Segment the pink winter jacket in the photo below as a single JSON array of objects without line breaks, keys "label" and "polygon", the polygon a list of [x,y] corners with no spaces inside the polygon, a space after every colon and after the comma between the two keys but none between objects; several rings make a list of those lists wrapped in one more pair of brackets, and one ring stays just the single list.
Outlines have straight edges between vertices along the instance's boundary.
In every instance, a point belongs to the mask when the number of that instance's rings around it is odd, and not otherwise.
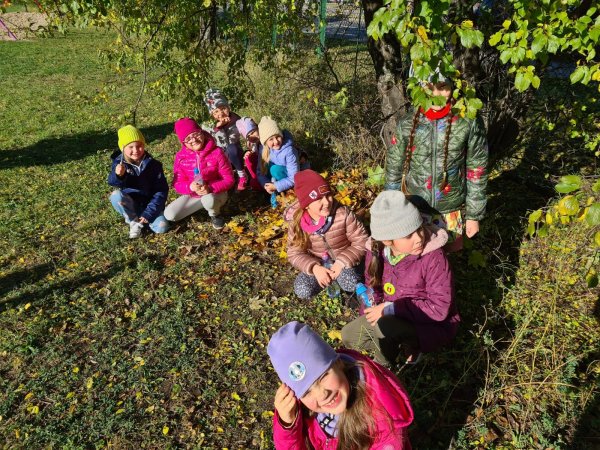
[{"label": "pink winter jacket", "polygon": [[[408,436],[407,427],[413,422],[413,411],[409,401],[407,393],[396,377],[388,370],[354,350],[342,349],[337,352],[345,354],[363,363],[364,379],[371,397],[374,402],[374,412],[379,408],[386,411],[389,417],[380,414],[375,417],[376,427],[375,434],[376,438],[370,450],[408,450],[412,449]],[[280,425],[278,414],[276,412],[273,421],[273,432],[275,448],[279,450],[307,450],[305,440],[307,436],[315,450],[336,450],[338,442],[336,438],[329,438],[319,425],[315,417],[303,417],[303,408],[298,405],[299,413],[292,427],[287,430]]]},{"label": "pink winter jacket", "polygon": [[[328,252],[333,259],[342,262],[346,268],[354,267],[360,263],[366,252],[365,244],[369,236],[360,220],[346,207],[340,206],[337,202],[333,204],[334,212],[334,217],[332,225],[323,235],[311,234],[309,238],[310,245],[307,250],[292,245],[293,237],[291,225],[288,234],[288,241],[287,254],[289,262],[297,269],[307,274],[312,274],[313,267],[322,263],[322,254]],[[298,207],[289,209],[285,218],[289,221]]]},{"label": "pink winter jacket", "polygon": [[199,196],[190,189],[190,185],[194,180],[195,177],[194,170],[198,165],[204,183],[208,185],[212,193],[217,193],[226,191],[233,187],[235,181],[231,165],[227,157],[223,152],[216,144],[213,138],[205,134],[206,143],[203,149],[197,152],[189,149],[185,146],[176,154],[173,169],[174,174],[173,185],[174,189],[180,194],[195,197]]}]

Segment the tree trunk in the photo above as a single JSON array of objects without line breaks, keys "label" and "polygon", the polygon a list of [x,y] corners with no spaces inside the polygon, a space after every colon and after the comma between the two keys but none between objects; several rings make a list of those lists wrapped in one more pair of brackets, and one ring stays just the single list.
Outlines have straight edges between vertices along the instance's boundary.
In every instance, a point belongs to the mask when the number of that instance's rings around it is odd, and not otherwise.
[{"label": "tree trunk", "polygon": [[[374,66],[378,91],[381,96],[381,109],[384,120],[381,135],[386,147],[390,145],[392,136],[396,129],[397,123],[407,112],[411,100],[407,95],[404,74],[408,73],[408,68],[404,66],[400,44],[392,33],[388,33],[376,41],[368,37],[368,49]],[[376,11],[384,5],[383,1],[376,1],[362,0],[366,27],[370,24]]]}]

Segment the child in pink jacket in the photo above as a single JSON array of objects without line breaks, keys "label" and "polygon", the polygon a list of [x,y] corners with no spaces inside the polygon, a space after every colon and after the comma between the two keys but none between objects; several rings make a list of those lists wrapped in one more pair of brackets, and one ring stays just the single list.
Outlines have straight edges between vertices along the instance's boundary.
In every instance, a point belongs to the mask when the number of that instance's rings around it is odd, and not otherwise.
[{"label": "child in pink jacket", "polygon": [[404,450],[411,449],[407,428],[413,420],[413,413],[406,391],[391,372],[357,352],[345,349],[337,352],[304,323],[290,322],[282,327],[272,336],[267,349],[272,364],[282,383],[275,394],[275,413],[273,422],[275,447],[279,450],[304,450],[308,448],[321,449],[355,450],[367,448],[374,450]]},{"label": "child in pink jacket", "polygon": [[223,229],[225,222],[220,214],[220,210],[227,200],[228,196],[227,191],[232,188],[235,182],[234,177],[229,160],[208,133],[202,130],[192,118],[182,118],[175,123],[174,130],[182,144],[182,148],[176,155],[173,168],[174,174],[173,185],[175,189],[181,196],[167,206],[163,215],[170,221],[176,222],[194,213],[203,208],[207,210],[212,224],[215,229]]}]

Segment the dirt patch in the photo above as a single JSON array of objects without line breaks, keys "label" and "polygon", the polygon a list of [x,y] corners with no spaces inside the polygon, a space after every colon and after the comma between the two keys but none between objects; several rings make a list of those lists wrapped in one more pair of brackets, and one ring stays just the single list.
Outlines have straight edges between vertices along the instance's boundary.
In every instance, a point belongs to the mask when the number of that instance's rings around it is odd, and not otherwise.
[{"label": "dirt patch", "polygon": [[0,40],[15,40],[30,39],[34,37],[36,32],[44,30],[48,25],[47,15],[41,13],[27,12],[17,12],[13,13],[0,14]]}]

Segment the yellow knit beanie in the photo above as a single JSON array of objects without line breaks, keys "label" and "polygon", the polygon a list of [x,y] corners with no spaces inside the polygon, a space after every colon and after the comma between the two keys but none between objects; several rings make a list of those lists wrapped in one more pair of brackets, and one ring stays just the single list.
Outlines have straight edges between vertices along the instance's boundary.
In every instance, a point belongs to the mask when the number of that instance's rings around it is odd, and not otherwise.
[{"label": "yellow knit beanie", "polygon": [[137,141],[141,141],[145,147],[146,143],[144,137],[140,130],[135,127],[131,125],[128,125],[123,127],[118,130],[118,144],[120,149],[123,150],[123,148],[132,142]]}]

